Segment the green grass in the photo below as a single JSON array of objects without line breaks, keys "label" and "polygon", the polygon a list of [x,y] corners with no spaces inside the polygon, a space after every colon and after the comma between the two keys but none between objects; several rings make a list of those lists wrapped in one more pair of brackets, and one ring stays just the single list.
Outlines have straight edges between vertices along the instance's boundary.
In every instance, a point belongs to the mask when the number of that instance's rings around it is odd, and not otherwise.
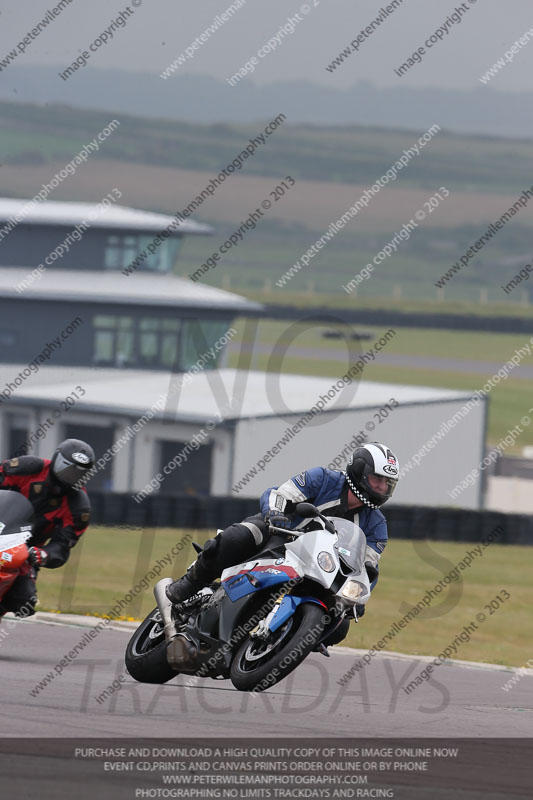
[{"label": "green grass", "polygon": [[[446,613],[430,618],[421,613],[397,635],[387,649],[408,653],[438,655],[480,611],[488,617],[468,643],[462,645],[456,657],[460,659],[498,663],[510,666],[522,666],[530,655],[524,633],[528,629],[533,598],[533,564],[531,547],[506,547],[493,544],[463,573],[462,591],[456,601],[450,602],[448,589],[437,596],[430,607],[433,613],[446,609]],[[147,531],[92,527],[72,553],[71,561],[61,570],[43,570],[39,576],[38,587],[41,610],[57,610],[79,614],[108,614],[117,600],[125,596],[138,581],[148,573],[157,560],[164,557],[175,543],[190,535],[201,544],[212,532],[162,529]],[[425,543],[396,540],[392,529],[391,540],[383,557],[380,580],[363,619],[358,625],[352,624],[346,645],[362,648],[371,648],[407,610],[401,604],[414,605],[459,562],[473,545],[431,541],[430,550],[424,552]],[[146,590],[138,595],[122,612],[124,617],[142,619],[155,605],[152,589],[155,577]],[[171,568],[164,567],[160,577],[181,575],[195,556],[189,544],[176,558]],[[483,607],[505,588],[512,598],[492,615]],[[436,566],[445,558],[450,566]]]},{"label": "green grass", "polygon": [[[195,540],[202,542],[207,538],[206,531],[190,532],[166,529],[148,529],[106,528],[93,526],[77,546],[65,568],[56,571],[44,570],[39,577],[39,598],[44,609],[81,614],[96,613],[102,615],[108,614],[116,601],[122,597],[146,575],[158,559],[163,559],[177,542],[185,536],[192,534]],[[123,617],[143,618],[156,604],[151,590],[138,593],[122,613]],[[172,567],[164,566],[161,577],[172,576],[178,577],[196,557],[189,541],[172,562]]]},{"label": "green grass", "polygon": [[[463,580],[462,591],[456,601],[451,601],[449,589],[439,594],[430,607],[434,611],[448,609],[442,616],[424,618],[421,613],[397,635],[387,649],[422,655],[438,655],[481,611],[487,617],[468,643],[463,644],[455,657],[459,659],[502,664],[509,666],[522,666],[528,658],[528,644],[524,639],[524,629],[528,624],[530,604],[533,600],[533,561],[530,548],[492,545],[483,552],[483,557],[474,561],[470,568],[461,573]],[[443,542],[430,542],[430,550],[451,562],[449,568],[439,568],[431,565],[432,557],[427,557],[429,564],[421,556],[421,542],[394,540],[394,530],[383,557],[379,582],[368,607],[368,612],[356,629],[352,628],[346,643],[355,647],[371,648],[409,608],[417,604],[428,591],[463,558],[473,545]],[[485,606],[505,588],[512,596],[492,616]]]}]

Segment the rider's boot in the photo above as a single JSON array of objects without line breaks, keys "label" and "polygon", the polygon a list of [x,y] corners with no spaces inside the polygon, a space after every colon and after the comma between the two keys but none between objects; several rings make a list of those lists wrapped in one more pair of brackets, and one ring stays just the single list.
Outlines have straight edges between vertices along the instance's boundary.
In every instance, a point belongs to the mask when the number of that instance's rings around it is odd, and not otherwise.
[{"label": "rider's boot", "polygon": [[203,588],[214,580],[217,576],[202,557],[201,553],[197,560],[183,576],[168,586],[166,590],[167,597],[174,603],[181,603],[188,599],[199,592]]}]

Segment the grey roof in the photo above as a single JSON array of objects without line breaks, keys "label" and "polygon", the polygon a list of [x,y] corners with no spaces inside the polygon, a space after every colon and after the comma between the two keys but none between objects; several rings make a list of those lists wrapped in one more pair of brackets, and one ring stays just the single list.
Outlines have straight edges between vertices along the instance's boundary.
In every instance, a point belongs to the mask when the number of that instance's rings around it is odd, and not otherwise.
[{"label": "grey roof", "polygon": [[[221,369],[214,372],[204,371],[190,376],[190,381],[183,384],[174,403],[174,409],[179,396],[178,412],[172,410],[157,412],[156,418],[201,423],[217,418],[219,411],[225,420],[277,416],[287,411],[285,406],[274,407],[269,398],[275,396],[274,392],[266,392],[266,381],[272,387],[279,386],[282,400],[294,414],[299,415],[309,410],[335,383],[335,379],[287,374],[264,373],[256,371],[245,372],[232,369]],[[141,416],[169,391],[170,372],[100,368],[43,366],[20,385],[9,399],[0,403],[4,408],[16,403],[33,406],[55,407],[71,392],[74,385],[81,384],[87,393],[75,404],[78,411],[101,412],[127,416],[134,420]],[[394,396],[401,405],[466,401],[472,397],[472,393],[438,388],[391,384],[363,381],[358,384],[356,395],[341,402],[338,395],[329,402],[336,408],[355,409],[378,408],[383,404],[383,398]],[[4,365],[0,366],[0,393],[27,365]],[[229,398],[237,397],[234,411],[225,410],[224,391]]]},{"label": "grey roof", "polygon": [[16,287],[29,276],[32,268],[2,267],[0,271],[0,297],[45,300],[60,300],[76,302],[94,302],[133,305],[148,305],[178,308],[206,308],[237,313],[260,310],[264,306],[233,293],[208,286],[200,282],[195,283],[172,274],[159,274],[140,272],[129,275],[114,271],[62,270],[47,269],[19,294]]},{"label": "grey roof", "polygon": [[[48,201],[30,205],[31,200],[21,200],[3,197],[0,201],[0,225],[12,218],[16,219],[19,224],[75,226],[84,221],[89,221],[92,214],[96,217],[91,222],[91,228],[120,229],[128,229],[158,233],[177,221],[175,217],[136,209],[118,205],[112,205],[97,211],[97,203]],[[210,234],[214,232],[211,226],[186,220],[170,231],[170,236],[179,236],[183,234]]]}]

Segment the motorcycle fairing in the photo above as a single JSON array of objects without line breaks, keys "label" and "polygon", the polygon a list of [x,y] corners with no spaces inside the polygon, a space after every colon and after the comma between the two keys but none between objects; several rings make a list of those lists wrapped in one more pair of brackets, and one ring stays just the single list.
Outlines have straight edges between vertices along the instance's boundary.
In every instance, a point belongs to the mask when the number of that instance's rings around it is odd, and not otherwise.
[{"label": "motorcycle fairing", "polygon": [[33,514],[33,507],[29,500],[17,492],[5,490],[0,490],[0,598],[4,597],[13,584],[18,575],[29,569],[28,560],[28,549],[26,543],[31,537],[31,521]]},{"label": "motorcycle fairing", "polygon": [[31,538],[31,531],[26,532],[13,533],[0,536],[0,550],[5,551],[25,543]]},{"label": "motorcycle fairing", "polygon": [[268,628],[271,632],[275,631],[293,615],[299,605],[305,602],[312,602],[321,606],[327,611],[327,606],[321,601],[315,597],[309,596],[303,596],[285,595],[280,603],[277,607],[275,612],[270,621]]},{"label": "motorcycle fairing", "polygon": [[284,583],[292,579],[301,577],[303,573],[296,570],[294,566],[286,563],[278,565],[271,559],[266,559],[239,565],[222,571],[221,583],[232,603],[243,597],[265,588]]},{"label": "motorcycle fairing", "polygon": [[10,572],[13,571],[18,571],[27,560],[28,556],[28,549],[25,543],[30,537],[31,533],[22,533],[20,534],[13,534],[0,537],[0,569]]},{"label": "motorcycle fairing", "polygon": [[[293,563],[301,565],[302,574],[316,581],[327,589],[333,584],[339,567],[339,557],[335,547],[337,540],[337,536],[326,531],[313,530],[299,536],[295,541],[286,543],[286,555]],[[326,551],[331,557],[336,569],[329,573],[320,568],[318,561],[318,553]]]},{"label": "motorcycle fairing", "polygon": [[[3,547],[4,541],[7,537],[0,537],[0,600],[8,592],[19,574],[23,574],[24,570],[28,565],[28,549],[23,540],[16,544],[11,541],[11,546],[7,548]],[[15,538],[14,536],[9,538]]]}]

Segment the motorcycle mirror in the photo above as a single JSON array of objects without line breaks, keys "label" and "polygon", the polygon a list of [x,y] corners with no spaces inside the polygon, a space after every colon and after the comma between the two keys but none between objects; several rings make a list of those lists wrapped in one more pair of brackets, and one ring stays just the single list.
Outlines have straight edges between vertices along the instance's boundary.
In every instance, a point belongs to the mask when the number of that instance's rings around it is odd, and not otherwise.
[{"label": "motorcycle mirror", "polygon": [[301,502],[296,505],[295,509],[295,513],[299,516],[306,518],[312,518],[317,516],[321,516],[320,512],[318,508],[312,504],[307,502]]}]

